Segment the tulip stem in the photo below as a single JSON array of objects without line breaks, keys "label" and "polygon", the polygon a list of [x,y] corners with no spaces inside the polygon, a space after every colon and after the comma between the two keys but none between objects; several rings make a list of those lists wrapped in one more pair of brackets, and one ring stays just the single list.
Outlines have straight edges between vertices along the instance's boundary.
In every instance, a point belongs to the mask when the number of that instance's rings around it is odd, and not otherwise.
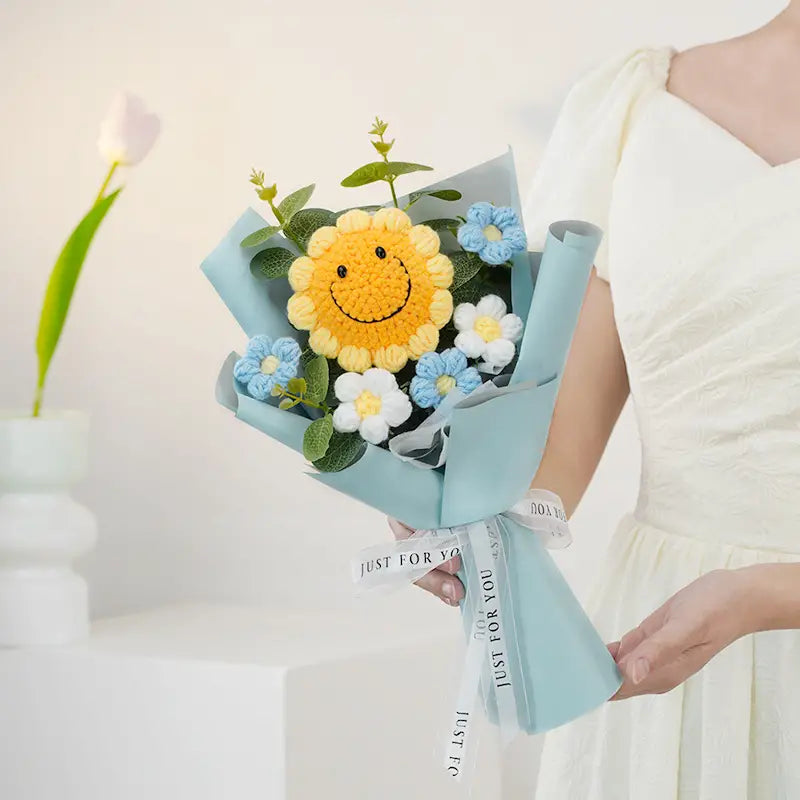
[{"label": "tulip stem", "polygon": [[111,165],[95,201],[95,205],[101,201],[119,164],[119,162],[115,160]]}]

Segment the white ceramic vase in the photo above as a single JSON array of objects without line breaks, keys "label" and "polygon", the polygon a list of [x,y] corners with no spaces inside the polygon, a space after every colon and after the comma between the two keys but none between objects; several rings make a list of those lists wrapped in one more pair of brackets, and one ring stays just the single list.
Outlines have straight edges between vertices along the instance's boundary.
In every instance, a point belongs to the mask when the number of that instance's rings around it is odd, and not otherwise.
[{"label": "white ceramic vase", "polygon": [[89,551],[96,541],[96,522],[93,513],[70,497],[71,488],[85,476],[88,458],[88,416],[77,412],[51,412],[37,418],[0,412],[0,646],[8,647],[65,644],[86,638],[89,628],[87,582],[73,570],[73,560]]}]

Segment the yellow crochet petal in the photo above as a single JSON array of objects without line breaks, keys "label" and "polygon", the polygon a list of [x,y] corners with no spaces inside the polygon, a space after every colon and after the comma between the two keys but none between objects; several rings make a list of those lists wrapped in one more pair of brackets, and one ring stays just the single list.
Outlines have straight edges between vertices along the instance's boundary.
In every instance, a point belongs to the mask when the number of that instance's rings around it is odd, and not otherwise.
[{"label": "yellow crochet petal", "polygon": [[434,256],[427,261],[427,267],[431,277],[432,283],[439,288],[445,289],[451,286],[454,272],[452,263],[448,257],[440,253]]},{"label": "yellow crochet petal", "polygon": [[311,282],[315,267],[314,262],[306,256],[302,256],[294,261],[290,267],[288,274],[288,278],[291,288],[296,292],[300,292],[308,288]]},{"label": "yellow crochet petal", "polygon": [[411,336],[407,348],[408,352],[411,358],[416,360],[425,353],[435,350],[439,341],[439,333],[436,327],[432,324],[428,323],[419,327],[416,333]]},{"label": "yellow crochet petal", "polygon": [[361,209],[351,209],[337,218],[336,227],[343,233],[351,233],[359,231],[367,230],[371,227],[372,219],[369,213]]},{"label": "yellow crochet petal", "polygon": [[375,351],[372,355],[372,360],[375,366],[393,373],[400,371],[406,364],[408,360],[408,353],[406,348],[398,345],[393,344]]},{"label": "yellow crochet petal", "polygon": [[371,366],[372,362],[370,352],[365,348],[352,345],[347,345],[342,347],[338,357],[338,362],[342,368],[349,372],[356,372],[363,373]]},{"label": "yellow crochet petal", "polygon": [[309,335],[309,345],[313,351],[328,358],[334,358],[338,355],[341,348],[337,338],[326,328],[322,327],[318,327]]},{"label": "yellow crochet petal", "polygon": [[408,231],[408,236],[422,257],[427,258],[431,258],[439,252],[440,243],[440,239],[437,233],[431,228],[425,225],[415,225]]},{"label": "yellow crochet petal", "polygon": [[338,239],[340,235],[338,228],[331,226],[324,226],[317,229],[312,235],[308,243],[307,250],[308,255],[312,258],[318,258],[324,254]]},{"label": "yellow crochet petal", "polygon": [[292,295],[287,304],[287,315],[290,322],[295,328],[302,330],[311,330],[315,325],[317,316],[316,309],[313,300],[305,294],[300,293]]},{"label": "yellow crochet petal", "polygon": [[438,328],[442,328],[451,318],[453,311],[453,305],[452,296],[450,292],[444,289],[437,289],[433,294],[433,299],[430,306],[430,317],[433,322]]},{"label": "yellow crochet petal", "polygon": [[376,230],[382,230],[398,232],[403,231],[411,227],[411,221],[407,214],[401,210],[393,207],[380,209],[372,216],[372,227]]}]

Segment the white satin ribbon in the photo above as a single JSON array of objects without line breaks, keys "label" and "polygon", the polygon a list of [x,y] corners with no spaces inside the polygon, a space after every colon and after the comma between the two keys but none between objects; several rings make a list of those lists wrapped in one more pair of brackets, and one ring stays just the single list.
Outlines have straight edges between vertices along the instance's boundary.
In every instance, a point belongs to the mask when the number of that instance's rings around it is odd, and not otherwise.
[{"label": "white satin ribbon", "polygon": [[[528,706],[524,686],[515,687],[510,668],[511,662],[520,664],[506,557],[497,516],[487,520],[459,527],[417,532],[408,539],[377,545],[363,550],[351,564],[353,581],[359,591],[389,590],[417,580],[456,556],[469,554],[474,562],[465,600],[471,609],[473,622],[455,706],[445,739],[444,767],[453,779],[462,781],[468,763],[467,756],[478,698],[483,696],[485,702],[492,696],[497,712],[497,721],[503,744],[509,743],[519,732],[519,701]],[[556,494],[537,489],[531,491],[503,515],[522,525],[541,537],[546,547],[565,548],[571,540],[563,505]]]}]

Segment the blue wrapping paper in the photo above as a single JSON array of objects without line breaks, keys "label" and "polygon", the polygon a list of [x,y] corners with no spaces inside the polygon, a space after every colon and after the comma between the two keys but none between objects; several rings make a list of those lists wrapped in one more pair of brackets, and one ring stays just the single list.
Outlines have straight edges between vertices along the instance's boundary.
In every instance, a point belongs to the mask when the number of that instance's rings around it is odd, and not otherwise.
[{"label": "blue wrapping paper", "polygon": [[[581,221],[564,221],[551,225],[543,252],[517,254],[512,265],[512,310],[526,321],[518,359],[507,386],[489,401],[472,406],[468,398],[453,410],[448,455],[445,471],[422,470],[397,458],[387,450],[370,444],[359,461],[338,473],[309,472],[314,479],[419,529],[437,529],[462,525],[502,514],[525,494],[541,460],[563,370],[601,233],[596,227]],[[515,617],[519,657],[512,666],[516,684],[524,687],[529,703],[521,727],[530,733],[548,730],[590,710],[614,695],[620,684],[620,676],[609,653],[539,539],[528,530],[503,517],[502,533],[508,559],[511,603]],[[254,210],[247,210],[201,267],[249,338],[262,333],[275,337],[295,334],[286,317],[286,302],[291,292],[285,281],[264,282],[252,277],[249,266],[253,253],[240,248],[242,238],[267,224]],[[231,376],[236,354],[230,354],[218,378],[217,399],[248,424],[300,453],[304,431],[312,419],[299,407],[290,411],[278,410],[276,402],[255,402]],[[521,211],[511,152],[429,188],[457,188],[465,199],[447,206],[447,216],[465,214],[470,203],[483,199]],[[414,222],[442,215],[441,202],[427,197],[411,208]],[[469,558],[461,575],[469,590]],[[283,243],[278,235],[265,245]],[[465,609],[467,630],[472,621]]]}]

